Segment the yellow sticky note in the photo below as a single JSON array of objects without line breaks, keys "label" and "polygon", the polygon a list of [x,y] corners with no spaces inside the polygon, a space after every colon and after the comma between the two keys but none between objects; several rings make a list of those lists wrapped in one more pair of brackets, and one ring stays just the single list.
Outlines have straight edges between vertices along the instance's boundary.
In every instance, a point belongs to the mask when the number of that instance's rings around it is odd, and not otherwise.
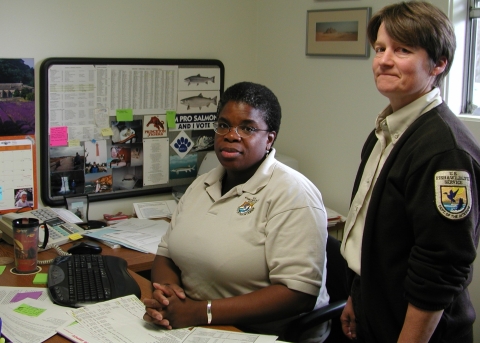
[{"label": "yellow sticky note", "polygon": [[175,128],[176,126],[175,120],[176,116],[176,111],[166,111],[167,122],[168,128]]},{"label": "yellow sticky note", "polygon": [[116,111],[116,115],[117,121],[132,121],[133,119],[133,110],[131,109],[117,109]]},{"label": "yellow sticky note", "polygon": [[83,238],[83,236],[79,235],[81,234],[75,233],[70,235],[69,234],[69,239],[75,241],[73,240],[77,240]]},{"label": "yellow sticky note", "polygon": [[73,139],[68,141],[68,145],[69,147],[80,146],[80,140],[76,139]]},{"label": "yellow sticky note", "polygon": [[101,129],[101,132],[102,136],[112,136],[113,134],[113,132],[111,128],[109,127],[107,128],[105,128]]},{"label": "yellow sticky note", "polygon": [[7,266],[0,266],[0,275],[3,273],[6,267]]}]

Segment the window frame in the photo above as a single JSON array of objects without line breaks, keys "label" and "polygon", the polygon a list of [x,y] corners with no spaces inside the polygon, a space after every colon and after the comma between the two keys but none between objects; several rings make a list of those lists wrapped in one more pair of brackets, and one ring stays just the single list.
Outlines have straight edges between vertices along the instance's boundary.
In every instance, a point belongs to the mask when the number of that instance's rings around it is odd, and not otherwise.
[{"label": "window frame", "polygon": [[[463,96],[464,100],[462,106],[461,113],[468,115],[473,115],[474,108],[473,99],[475,79],[475,63],[477,33],[479,25],[480,15],[480,0],[469,0],[469,5],[466,23],[466,31],[465,35],[466,41],[465,62]],[[480,48],[478,53],[480,54]],[[476,107],[480,107],[480,103],[479,105]]]}]

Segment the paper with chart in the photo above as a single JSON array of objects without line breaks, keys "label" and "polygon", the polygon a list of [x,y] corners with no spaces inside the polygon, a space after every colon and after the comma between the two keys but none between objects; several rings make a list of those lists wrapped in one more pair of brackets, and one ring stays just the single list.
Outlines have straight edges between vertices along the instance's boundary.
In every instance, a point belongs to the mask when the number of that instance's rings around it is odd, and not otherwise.
[{"label": "paper with chart", "polygon": [[[132,342],[161,342],[171,337],[171,342],[181,342],[180,338],[178,339],[153,324],[147,322],[142,319],[145,312],[145,307],[141,301],[134,295],[123,297],[68,311],[67,313],[78,324],[65,326],[57,329],[58,333],[75,342],[86,342],[110,343],[119,342],[123,343]],[[179,337],[185,336],[188,330],[184,330],[177,333]]]},{"label": "paper with chart", "polygon": [[277,337],[239,332],[217,330],[202,328],[165,330],[153,324],[148,323],[142,319],[145,312],[145,306],[136,296],[130,295],[66,312],[78,323],[66,326],[57,329],[58,333],[75,342],[84,343],[85,341],[103,343],[134,343],[138,342],[179,343],[214,343],[220,341],[224,343],[239,343],[243,342],[256,343],[266,343],[275,342]]},{"label": "paper with chart", "polygon": [[7,303],[4,300],[0,306],[0,314],[3,323],[2,328],[2,334],[7,337],[10,341],[18,343],[38,343],[42,342],[56,334],[56,329],[60,326],[65,325],[74,321],[65,314],[65,307],[59,306],[52,303],[48,296],[42,296],[47,293],[47,289],[29,287],[29,288],[12,290],[6,288],[16,288],[14,287],[1,287],[0,292],[8,296],[2,299],[13,299]]}]

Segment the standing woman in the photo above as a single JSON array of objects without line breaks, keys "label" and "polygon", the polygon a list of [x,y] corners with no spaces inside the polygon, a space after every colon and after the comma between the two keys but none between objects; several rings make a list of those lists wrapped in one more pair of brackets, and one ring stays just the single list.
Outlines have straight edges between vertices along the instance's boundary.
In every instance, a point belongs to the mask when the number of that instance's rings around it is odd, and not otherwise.
[{"label": "standing woman", "polygon": [[373,73],[377,90],[391,102],[377,117],[375,129],[368,138],[361,153],[361,163],[354,186],[353,197],[345,228],[341,251],[348,263],[349,273],[350,296],[341,318],[344,332],[350,338],[369,343],[473,342],[472,325],[476,317],[467,288],[472,278],[472,268],[478,242],[479,212],[480,149],[473,136],[443,101],[438,88],[449,69],[453,60],[456,42],[452,25],[444,13],[430,3],[411,1],[387,6],[374,15],[367,28],[369,40],[375,51],[373,62]]},{"label": "standing woman", "polygon": [[[248,331],[282,336],[288,323],[302,314],[329,303],[323,279],[325,268],[325,250],[327,235],[327,216],[319,190],[303,175],[276,160],[273,145],[280,128],[281,108],[275,95],[267,87],[249,82],[242,82],[229,87],[222,96],[218,108],[218,121],[214,124],[215,136],[214,149],[221,166],[197,178],[182,197],[172,218],[170,227],[159,246],[152,270],[153,299],[145,299],[146,311],[145,320],[169,328],[177,328],[210,324],[219,325],[233,325]],[[324,324],[306,335],[315,338],[310,342],[322,342],[328,334]]]}]

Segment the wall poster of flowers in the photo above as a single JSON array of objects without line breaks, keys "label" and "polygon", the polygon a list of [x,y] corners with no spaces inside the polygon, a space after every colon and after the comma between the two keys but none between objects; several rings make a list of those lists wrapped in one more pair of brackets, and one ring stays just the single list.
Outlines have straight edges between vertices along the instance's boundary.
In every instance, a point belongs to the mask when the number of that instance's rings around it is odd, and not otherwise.
[{"label": "wall poster of flowers", "polygon": [[35,134],[35,103],[34,80],[34,67],[32,58],[27,58],[23,59],[0,59],[0,136],[11,136],[18,135]]}]

